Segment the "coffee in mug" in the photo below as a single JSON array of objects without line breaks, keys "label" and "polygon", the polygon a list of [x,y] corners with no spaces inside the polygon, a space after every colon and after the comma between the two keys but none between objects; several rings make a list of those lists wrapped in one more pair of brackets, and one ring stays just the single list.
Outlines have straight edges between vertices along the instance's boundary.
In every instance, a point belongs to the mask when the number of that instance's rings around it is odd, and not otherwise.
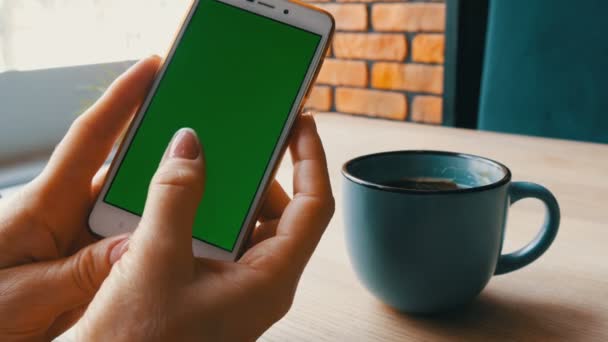
[{"label": "coffee in mug", "polygon": [[436,178],[426,178],[422,177],[418,178],[411,178],[405,177],[400,179],[385,181],[384,185],[397,188],[405,189],[426,191],[445,190],[453,190],[458,189],[464,187],[464,186],[458,184],[453,181],[448,179]]}]

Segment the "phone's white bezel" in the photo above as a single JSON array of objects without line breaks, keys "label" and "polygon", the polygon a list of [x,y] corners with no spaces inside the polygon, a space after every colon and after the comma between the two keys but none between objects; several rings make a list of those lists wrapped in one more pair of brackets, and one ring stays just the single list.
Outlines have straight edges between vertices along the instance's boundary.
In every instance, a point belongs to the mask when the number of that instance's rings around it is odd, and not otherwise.
[{"label": "phone's white bezel", "polygon": [[[300,107],[315,76],[321,60],[324,56],[328,42],[333,31],[333,19],[327,13],[312,9],[306,5],[282,0],[212,0],[222,2],[283,23],[300,28],[319,35],[321,39],[307,73],[292,107],[288,118],[256,194],[232,251],[228,251],[193,238],[192,243],[193,252],[195,256],[222,260],[236,260],[249,233],[250,228],[254,226],[257,219],[255,216],[265,190],[268,186],[276,166],[279,161],[291,129],[297,118]],[[148,95],[139,110],[113,162],[103,187],[97,199],[89,217],[89,226],[92,232],[101,236],[111,236],[134,231],[141,217],[104,202],[107,191],[143,117],[169,64],[187,26],[200,1],[195,0],[192,5],[157,77]]]}]

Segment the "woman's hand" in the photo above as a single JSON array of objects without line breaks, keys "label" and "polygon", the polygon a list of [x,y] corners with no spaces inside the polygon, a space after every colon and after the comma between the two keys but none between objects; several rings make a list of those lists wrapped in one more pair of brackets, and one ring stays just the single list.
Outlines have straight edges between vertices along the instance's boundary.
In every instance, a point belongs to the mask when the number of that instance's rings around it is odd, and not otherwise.
[{"label": "woman's hand", "polygon": [[197,206],[203,194],[204,182],[204,156],[195,134],[190,130],[181,130],[175,135],[151,183],[145,208],[140,224],[128,241],[120,244],[119,252],[113,259],[120,258],[76,327],[76,339],[84,341],[231,341],[254,340],[287,312],[290,307],[301,274],[333,214],[334,206],[324,153],[312,116],[303,116],[299,122],[290,145],[294,168],[294,196],[291,202],[277,182],[272,185],[262,213],[261,223],[253,233],[250,248],[237,263],[197,259],[192,254],[192,227]]},{"label": "woman's hand", "polygon": [[109,257],[111,249],[124,240],[125,236],[114,237],[93,244],[96,240],[87,229],[88,215],[105,177],[105,171],[98,172],[115,142],[148,90],[159,65],[159,58],[151,57],[140,62],[119,78],[96,104],[74,122],[66,136],[57,147],[42,174],[16,194],[0,200],[0,341],[34,340],[49,340],[60,334],[77,320],[111,269]]}]

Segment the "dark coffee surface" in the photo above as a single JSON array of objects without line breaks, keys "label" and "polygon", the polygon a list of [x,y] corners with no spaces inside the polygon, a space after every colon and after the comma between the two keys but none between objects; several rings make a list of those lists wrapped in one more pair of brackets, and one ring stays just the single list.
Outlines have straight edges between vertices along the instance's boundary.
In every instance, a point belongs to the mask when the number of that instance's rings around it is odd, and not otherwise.
[{"label": "dark coffee surface", "polygon": [[431,191],[454,190],[464,188],[460,186],[456,183],[452,181],[446,179],[436,178],[404,178],[382,182],[384,185],[408,190]]}]

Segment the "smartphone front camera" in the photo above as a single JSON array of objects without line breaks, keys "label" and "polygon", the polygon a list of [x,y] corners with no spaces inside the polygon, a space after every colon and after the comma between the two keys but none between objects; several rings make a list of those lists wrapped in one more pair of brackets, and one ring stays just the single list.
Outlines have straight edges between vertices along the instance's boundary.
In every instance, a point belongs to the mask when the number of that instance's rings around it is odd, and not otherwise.
[{"label": "smartphone front camera", "polygon": [[286,15],[289,14],[289,10],[288,9],[284,9],[283,13]]}]

